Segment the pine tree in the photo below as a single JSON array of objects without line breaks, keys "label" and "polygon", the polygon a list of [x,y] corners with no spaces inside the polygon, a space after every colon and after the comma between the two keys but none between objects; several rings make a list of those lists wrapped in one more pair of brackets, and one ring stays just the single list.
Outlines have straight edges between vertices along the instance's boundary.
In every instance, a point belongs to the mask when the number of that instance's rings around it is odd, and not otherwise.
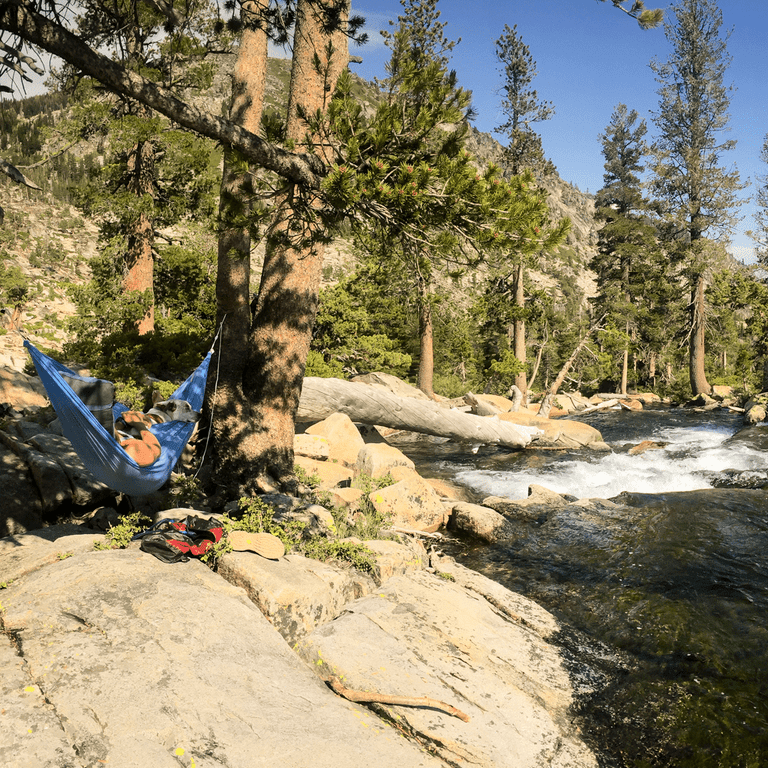
[{"label": "pine tree", "polygon": [[[504,134],[509,140],[504,150],[504,167],[515,176],[528,169],[538,176],[551,174],[555,170],[553,164],[545,158],[540,136],[531,128],[532,124],[550,119],[554,112],[551,102],[539,101],[537,92],[530,87],[537,72],[536,63],[518,33],[516,26],[511,29],[506,24],[502,35],[496,42],[496,57],[502,68],[504,78],[502,108],[506,121],[495,129],[496,133]],[[511,298],[515,309],[512,331],[514,357],[520,366],[515,379],[515,384],[525,397],[527,393],[527,358],[525,320],[525,260],[521,253],[513,252],[510,258],[514,265],[514,274]],[[495,279],[500,290],[506,283],[505,278],[500,273]]]},{"label": "pine tree", "polygon": [[332,113],[341,146],[346,148],[340,171],[333,171],[326,180],[326,188],[338,194],[338,207],[346,207],[362,227],[357,227],[361,246],[387,264],[394,280],[411,282],[419,312],[419,387],[431,395],[433,390],[434,358],[433,310],[437,275],[458,277],[490,254],[514,247],[531,253],[551,236],[544,196],[529,175],[504,182],[496,166],[481,172],[464,148],[470,96],[456,85],[456,77],[438,61],[425,62],[421,52],[415,54],[409,29],[405,24],[389,38],[393,50],[388,69],[386,100],[368,126],[348,93],[346,81],[342,80],[339,97]]},{"label": "pine tree", "polygon": [[502,88],[504,95],[501,106],[502,112],[507,120],[493,131],[508,138],[504,153],[505,168],[515,175],[527,169],[540,173],[550,173],[555,170],[551,162],[546,160],[541,143],[541,137],[532,130],[532,125],[549,119],[556,113],[551,103],[539,100],[537,91],[530,88],[537,73],[537,65],[517,31],[517,27],[510,28],[506,24],[503,33],[496,43],[496,58],[501,66],[504,80]]},{"label": "pine tree", "polygon": [[733,210],[738,204],[735,193],[742,188],[737,170],[724,168],[721,155],[735,146],[735,141],[720,137],[728,128],[729,88],[723,82],[730,60],[725,39],[721,37],[722,13],[714,0],[681,0],[674,8],[675,22],[665,22],[665,33],[673,49],[666,64],[654,60],[651,65],[659,84],[659,108],[653,117],[660,134],[654,147],[655,161],[653,187],[657,195],[666,205],[663,211],[672,225],[672,237],[683,246],[682,250],[691,286],[689,361],[690,382],[694,395],[711,391],[705,372],[706,285],[707,273],[703,247],[706,234],[728,232],[733,226]]},{"label": "pine tree", "polygon": [[[437,0],[399,0],[405,12],[397,17],[397,24],[390,20],[390,25],[394,28],[394,32],[383,30],[381,34],[386,44],[392,52],[392,58],[389,67],[390,78],[397,77],[396,73],[400,71],[398,57],[405,56],[414,61],[417,66],[423,66],[435,61],[442,67],[447,67],[451,52],[461,40],[452,41],[445,36],[444,31],[447,22],[439,22],[440,12],[437,8]],[[405,30],[408,34],[408,45],[404,46],[395,42],[395,32]],[[385,80],[383,84],[385,89],[391,89],[393,83]]]},{"label": "pine tree", "polygon": [[[598,253],[589,266],[598,274],[598,294],[594,300],[598,315],[606,315],[606,326],[621,350],[621,373],[618,393],[627,394],[630,346],[638,347],[645,330],[656,327],[655,316],[660,311],[670,312],[670,307],[662,308],[659,302],[646,295],[650,281],[655,279],[661,265],[662,275],[667,276],[665,257],[658,240],[658,232],[649,219],[648,205],[643,197],[640,176],[644,170],[643,159],[646,150],[645,137],[648,128],[643,120],[638,121],[638,113],[621,103],[614,111],[606,131],[600,136],[605,160],[604,187],[596,194],[596,219],[602,223],[598,236]],[[649,355],[659,352],[652,343]]]}]

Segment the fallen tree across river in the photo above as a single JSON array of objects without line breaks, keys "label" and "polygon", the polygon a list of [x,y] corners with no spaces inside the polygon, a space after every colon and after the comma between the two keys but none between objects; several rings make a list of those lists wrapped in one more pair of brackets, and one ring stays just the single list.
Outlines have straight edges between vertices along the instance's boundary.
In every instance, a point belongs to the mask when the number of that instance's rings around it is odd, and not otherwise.
[{"label": "fallen tree across river", "polygon": [[533,437],[542,433],[538,428],[517,425],[452,409],[444,408],[432,401],[397,396],[379,387],[330,378],[304,377],[297,418],[299,422],[319,421],[337,412],[343,413],[357,422],[445,437],[462,442],[496,445],[519,449],[529,445]]}]

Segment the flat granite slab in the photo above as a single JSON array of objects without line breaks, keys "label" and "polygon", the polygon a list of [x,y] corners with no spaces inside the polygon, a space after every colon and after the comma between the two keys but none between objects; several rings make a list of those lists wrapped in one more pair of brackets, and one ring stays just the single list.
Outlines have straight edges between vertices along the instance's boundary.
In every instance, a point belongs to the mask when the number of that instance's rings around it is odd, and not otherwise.
[{"label": "flat granite slab", "polygon": [[435,768],[444,764],[372,714],[335,695],[311,672],[240,589],[229,584],[197,560],[170,566],[139,550],[77,552],[36,569],[17,567],[18,577],[0,593],[2,622],[8,641],[1,642],[0,763],[4,768],[95,768],[106,764],[128,768],[222,768],[254,768],[281,765],[296,768],[360,768],[374,763],[378,768]]}]

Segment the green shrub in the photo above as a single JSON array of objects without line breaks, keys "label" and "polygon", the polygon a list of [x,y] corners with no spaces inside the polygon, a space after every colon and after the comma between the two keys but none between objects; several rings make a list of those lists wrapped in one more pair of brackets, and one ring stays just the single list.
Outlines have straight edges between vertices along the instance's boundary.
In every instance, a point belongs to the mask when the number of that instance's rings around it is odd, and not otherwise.
[{"label": "green shrub", "polygon": [[113,526],[106,532],[106,542],[96,542],[93,547],[98,550],[105,550],[125,548],[128,546],[135,534],[144,530],[152,525],[152,519],[144,514],[140,510],[128,515],[124,516],[119,524]]}]

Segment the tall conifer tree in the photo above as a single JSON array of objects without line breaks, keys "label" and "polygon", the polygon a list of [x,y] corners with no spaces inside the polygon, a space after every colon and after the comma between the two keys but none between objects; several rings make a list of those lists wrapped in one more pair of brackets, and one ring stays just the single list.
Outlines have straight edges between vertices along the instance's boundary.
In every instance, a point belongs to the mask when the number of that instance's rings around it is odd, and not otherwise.
[{"label": "tall conifer tree", "polygon": [[509,139],[504,153],[505,165],[514,176],[527,169],[537,172],[552,172],[554,168],[544,155],[540,137],[532,128],[532,124],[548,120],[554,115],[555,111],[551,103],[539,100],[537,91],[530,88],[537,73],[537,65],[515,27],[505,25],[502,36],[496,41],[496,58],[500,65],[504,80],[502,86],[503,96],[501,108],[506,121],[493,130]]},{"label": "tall conifer tree", "polygon": [[721,37],[722,14],[715,0],[681,0],[674,8],[674,20],[665,22],[665,32],[673,50],[665,64],[655,60],[650,64],[659,83],[659,108],[653,117],[660,134],[654,148],[655,161],[653,185],[655,192],[666,204],[664,212],[672,226],[672,236],[680,248],[681,258],[685,261],[691,287],[689,342],[689,368],[691,388],[694,394],[709,393],[711,389],[705,374],[705,339],[706,317],[705,292],[707,272],[703,239],[709,234],[717,235],[729,232],[734,222],[733,212],[738,203],[736,193],[741,187],[738,171],[724,167],[722,155],[735,146],[735,141],[722,138],[728,127],[731,88],[723,83],[731,59],[726,48],[727,37]]},{"label": "tall conifer tree", "polygon": [[[639,120],[637,112],[620,103],[614,111],[605,132],[600,136],[605,160],[604,186],[596,195],[596,217],[602,224],[598,237],[598,253],[590,265],[598,274],[598,294],[593,301],[601,314],[606,314],[606,327],[613,330],[612,337],[621,340],[621,372],[618,390],[623,394],[627,392],[630,343],[638,344],[638,335],[655,327],[654,316],[659,310],[659,297],[649,294],[648,288],[660,269],[666,274],[656,229],[648,219],[648,206],[643,196],[640,175],[644,171],[643,158],[647,149],[644,138],[647,131],[645,121]],[[654,356],[658,350],[650,348],[650,369],[655,368]]]},{"label": "tall conifer tree", "polygon": [[[530,87],[537,73],[536,63],[515,27],[505,25],[503,33],[496,43],[496,57],[502,68],[504,80],[502,88],[504,95],[501,107],[506,120],[494,131],[507,137],[508,143],[504,150],[505,168],[515,176],[528,169],[538,176],[554,173],[554,166],[545,157],[540,136],[531,128],[532,124],[550,119],[554,112],[553,104],[539,100],[537,92]],[[513,272],[511,291],[514,308],[514,317],[511,331],[514,355],[521,367],[515,378],[515,384],[525,397],[527,393],[527,353],[525,317],[525,260],[520,252],[514,252],[511,259]],[[508,268],[506,264],[494,279],[497,290],[507,291],[509,281],[505,274]]]}]

